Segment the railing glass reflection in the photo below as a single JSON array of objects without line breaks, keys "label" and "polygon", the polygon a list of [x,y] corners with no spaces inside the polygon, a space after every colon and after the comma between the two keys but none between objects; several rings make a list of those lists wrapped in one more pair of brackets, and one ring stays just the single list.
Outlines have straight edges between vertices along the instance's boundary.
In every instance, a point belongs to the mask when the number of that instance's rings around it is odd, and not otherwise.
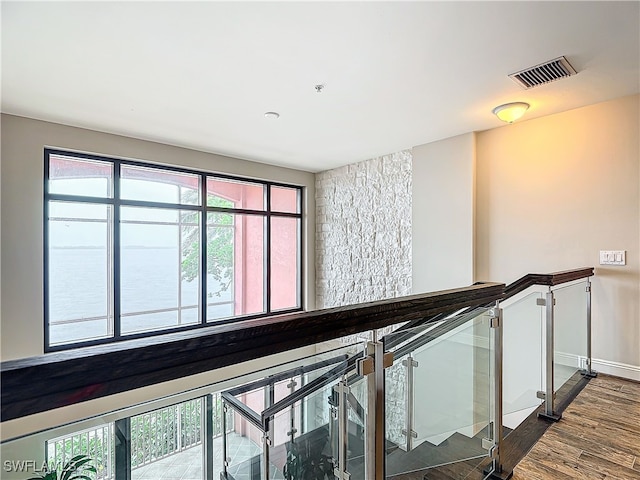
[{"label": "railing glass reflection", "polygon": [[[387,425],[396,425],[390,432],[393,439],[387,437],[386,477],[426,470],[433,467],[473,459],[486,460],[493,445],[492,412],[492,401],[494,389],[492,370],[494,351],[492,342],[490,309],[480,308],[467,313],[451,316],[434,327],[429,326],[400,330],[385,337],[385,344],[394,346],[388,349],[394,353],[394,366],[386,371],[387,393]],[[405,439],[399,444],[392,441],[398,438],[398,424],[406,424],[400,432]],[[398,392],[404,393],[404,405],[398,402]]]}]

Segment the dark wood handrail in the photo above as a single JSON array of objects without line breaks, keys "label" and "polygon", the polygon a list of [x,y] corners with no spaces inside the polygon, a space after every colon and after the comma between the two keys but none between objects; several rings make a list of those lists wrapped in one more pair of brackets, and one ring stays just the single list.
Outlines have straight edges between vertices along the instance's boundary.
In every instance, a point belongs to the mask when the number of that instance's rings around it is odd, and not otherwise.
[{"label": "dark wood handrail", "polygon": [[343,307],[255,319],[237,323],[217,326],[47,354],[40,356],[4,362],[0,365],[1,399],[1,422],[9,420],[196,374],[340,337],[470,307],[484,305],[503,298],[505,285],[497,283],[485,283],[467,287]]},{"label": "dark wood handrail", "polygon": [[505,294],[504,299],[507,299],[517,294],[534,285],[549,286],[555,286],[577,280],[590,277],[594,275],[594,267],[584,267],[576,269],[546,274],[528,274],[509,284],[505,289]]}]

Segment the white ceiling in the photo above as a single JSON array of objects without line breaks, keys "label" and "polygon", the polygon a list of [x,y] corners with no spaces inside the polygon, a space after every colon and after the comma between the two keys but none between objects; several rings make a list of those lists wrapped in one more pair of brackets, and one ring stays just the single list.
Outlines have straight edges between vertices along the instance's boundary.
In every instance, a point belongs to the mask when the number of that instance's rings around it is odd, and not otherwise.
[{"label": "white ceiling", "polygon": [[[511,101],[526,101],[532,105],[525,118],[533,118],[639,92],[640,79],[640,2],[629,2],[257,2],[122,2],[38,2],[2,2],[2,112],[141,138],[310,171],[320,171],[460,134],[500,126],[500,122],[490,112],[495,105]],[[507,78],[508,74],[563,55],[569,59],[579,75],[526,91]],[[265,111],[279,111],[279,120],[264,119]],[[326,84],[323,94],[316,94],[314,84]]]}]

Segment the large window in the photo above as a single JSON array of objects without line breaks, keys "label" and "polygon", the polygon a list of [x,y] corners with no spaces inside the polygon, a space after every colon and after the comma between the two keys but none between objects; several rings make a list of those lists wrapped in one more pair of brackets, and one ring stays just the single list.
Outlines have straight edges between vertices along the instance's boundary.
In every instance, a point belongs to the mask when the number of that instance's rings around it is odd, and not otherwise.
[{"label": "large window", "polygon": [[190,328],[245,318],[301,309],[301,264],[302,192],[300,187],[230,177],[46,149],[45,155],[45,349],[49,351],[83,344],[107,342],[170,330]]}]

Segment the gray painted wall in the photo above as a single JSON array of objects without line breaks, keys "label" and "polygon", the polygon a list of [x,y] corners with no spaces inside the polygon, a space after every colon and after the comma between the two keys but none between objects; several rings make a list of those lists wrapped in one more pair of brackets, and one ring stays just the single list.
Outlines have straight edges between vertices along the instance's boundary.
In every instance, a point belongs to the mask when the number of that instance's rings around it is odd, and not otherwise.
[{"label": "gray painted wall", "polygon": [[470,133],[435,142],[413,147],[412,190],[413,203],[412,220],[412,277],[413,293],[420,293],[467,286],[474,283],[475,154],[475,133]]}]

